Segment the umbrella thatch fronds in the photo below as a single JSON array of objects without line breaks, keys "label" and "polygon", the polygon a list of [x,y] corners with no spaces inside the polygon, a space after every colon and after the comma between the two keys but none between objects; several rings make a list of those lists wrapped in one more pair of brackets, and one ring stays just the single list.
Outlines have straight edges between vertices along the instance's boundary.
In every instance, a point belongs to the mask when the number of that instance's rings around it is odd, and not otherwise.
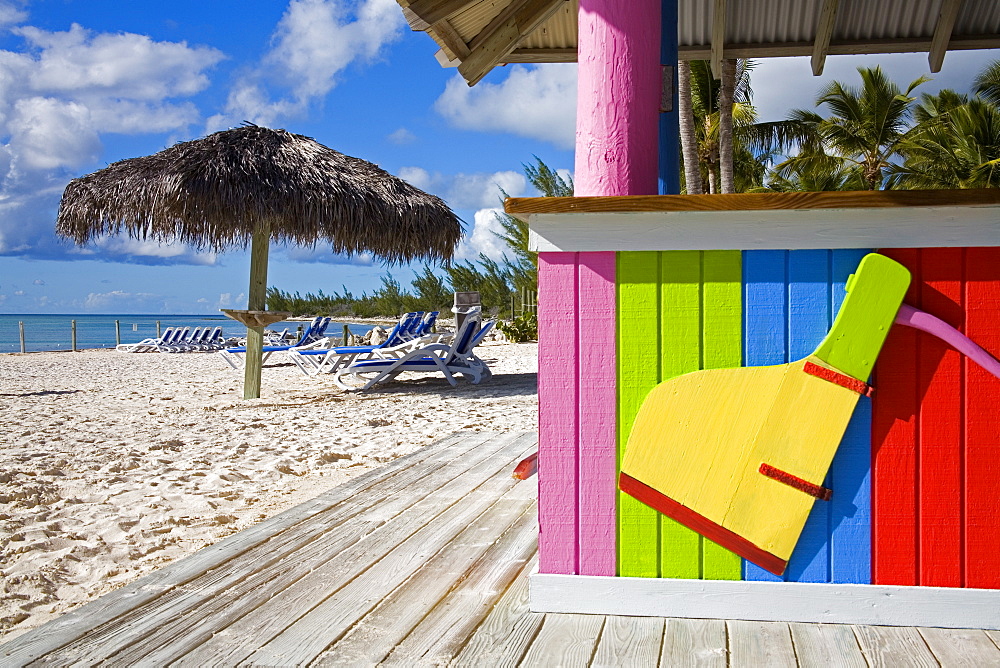
[{"label": "umbrella thatch fronds", "polygon": [[427,194],[369,162],[337,152],[307,137],[280,130],[248,125],[176,145],[151,156],[122,160],[94,173],[71,181],[64,191],[55,230],[80,245],[100,236],[127,232],[132,238],[184,243],[217,251],[233,247],[246,247],[259,223],[270,224],[271,239],[305,245],[327,240],[338,254],[370,253],[391,264],[418,259],[449,260],[462,234],[460,221],[440,198]]}]

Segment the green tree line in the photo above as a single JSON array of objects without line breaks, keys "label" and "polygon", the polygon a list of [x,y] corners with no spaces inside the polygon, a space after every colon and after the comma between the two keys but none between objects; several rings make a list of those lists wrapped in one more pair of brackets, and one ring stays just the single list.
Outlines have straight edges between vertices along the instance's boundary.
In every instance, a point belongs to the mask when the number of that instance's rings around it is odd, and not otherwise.
[{"label": "green tree line", "polygon": [[[479,291],[484,310],[494,317],[513,318],[523,310],[522,294],[537,292],[537,255],[529,250],[527,223],[506,214],[496,214],[501,230],[498,235],[508,248],[502,259],[495,260],[482,254],[474,261],[469,260],[445,264],[439,267],[425,265],[406,289],[390,273],[381,277],[382,284],[370,294],[354,295],[344,287],[342,292],[328,294],[321,290],[316,293],[287,292],[272,286],[267,289],[267,307],[271,310],[289,311],[296,315],[327,315],[344,318],[355,317],[393,317],[408,311],[446,311],[452,307],[454,292]],[[561,176],[536,157],[534,163],[523,166],[528,181],[544,196],[571,196],[573,191],[572,180]],[[501,189],[500,196],[507,196]]]}]

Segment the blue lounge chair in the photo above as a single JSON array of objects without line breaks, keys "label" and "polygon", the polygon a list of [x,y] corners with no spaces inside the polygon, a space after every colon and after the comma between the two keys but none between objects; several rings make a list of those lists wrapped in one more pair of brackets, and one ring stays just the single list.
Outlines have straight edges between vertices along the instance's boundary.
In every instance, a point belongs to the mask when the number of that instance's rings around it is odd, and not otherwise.
[{"label": "blue lounge chair", "polygon": [[157,345],[162,345],[165,340],[171,339],[174,335],[175,328],[167,327],[159,337],[155,337],[147,338],[137,343],[125,344],[120,344],[116,346],[116,350],[122,352],[151,352],[157,350]]},{"label": "blue lounge chair", "polygon": [[[294,344],[275,346],[264,346],[262,361],[266,361],[270,355],[276,352],[286,351],[296,347],[313,346],[323,345],[329,340],[325,338],[325,332],[332,319],[328,317],[317,317],[311,323],[298,342]],[[232,368],[239,370],[240,355],[246,354],[246,346],[227,348],[218,352]]]},{"label": "blue lounge chair", "polygon": [[[493,326],[493,320],[481,326],[481,314],[477,311],[469,315],[453,338],[451,345],[432,343],[412,350],[397,359],[371,359],[356,361],[340,369],[333,379],[343,389],[366,391],[379,382],[393,379],[401,372],[441,372],[452,386],[457,385],[456,374],[468,376],[473,384],[478,384],[492,375],[487,365],[473,353],[474,349],[483,339]],[[351,376],[367,381],[361,388],[345,383],[346,378]]]},{"label": "blue lounge chair", "polygon": [[321,373],[332,373],[360,358],[379,357],[389,357],[396,358],[414,347],[413,342],[418,338],[424,317],[423,312],[411,312],[403,315],[382,344],[371,346],[341,346],[327,349],[317,348],[308,349],[292,348],[287,351],[288,356],[305,375],[317,375]]}]

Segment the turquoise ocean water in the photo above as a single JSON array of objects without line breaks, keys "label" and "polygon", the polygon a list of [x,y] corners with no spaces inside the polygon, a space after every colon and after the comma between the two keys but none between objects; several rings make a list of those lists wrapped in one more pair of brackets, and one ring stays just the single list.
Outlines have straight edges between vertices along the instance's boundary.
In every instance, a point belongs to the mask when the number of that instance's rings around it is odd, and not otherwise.
[{"label": "turquoise ocean water", "polygon": [[[116,345],[115,320],[120,321],[121,343],[132,343],[157,336],[157,321],[162,331],[169,327],[210,327],[221,326],[226,337],[245,337],[246,327],[222,315],[132,315],[124,314],[102,315],[78,314],[39,315],[21,314],[0,314],[0,353],[20,352],[19,322],[24,322],[25,340],[25,350],[29,352],[59,350],[70,350],[72,337],[72,321],[76,320],[77,348],[112,348]],[[287,328],[292,333],[309,324],[299,321],[284,321],[272,325],[267,328],[278,333]],[[341,336],[343,324],[334,322],[329,327],[326,332],[335,337]],[[363,334],[370,329],[369,325],[348,324],[352,334]]]}]

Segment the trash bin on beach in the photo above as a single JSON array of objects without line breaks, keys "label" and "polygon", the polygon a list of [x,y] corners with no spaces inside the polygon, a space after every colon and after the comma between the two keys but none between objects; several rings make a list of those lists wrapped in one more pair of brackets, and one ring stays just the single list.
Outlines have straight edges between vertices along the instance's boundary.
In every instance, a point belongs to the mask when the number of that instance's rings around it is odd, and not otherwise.
[{"label": "trash bin on beach", "polygon": [[481,298],[479,292],[454,292],[454,304],[452,310],[455,314],[456,322],[455,328],[456,333],[460,330],[468,313],[473,310],[481,308]]}]

